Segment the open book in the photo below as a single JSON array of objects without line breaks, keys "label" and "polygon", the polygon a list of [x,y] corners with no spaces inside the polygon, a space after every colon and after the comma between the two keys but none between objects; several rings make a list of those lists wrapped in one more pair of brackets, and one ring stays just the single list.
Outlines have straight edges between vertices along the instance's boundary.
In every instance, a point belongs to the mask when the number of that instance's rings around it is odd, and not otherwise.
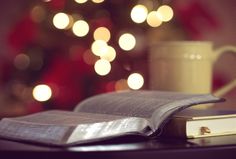
[{"label": "open book", "polygon": [[102,140],[124,135],[131,134],[144,135],[142,136],[158,135],[167,121],[169,120],[170,116],[179,111],[190,106],[197,104],[222,101],[220,99],[209,94],[185,94],[173,92],[153,91],[133,91],[115,92],[97,95],[89,98],[83,101],[76,106],[74,112],[66,111],[54,110],[42,112],[21,117],[11,118],[5,118],[0,121],[0,137],[9,139],[33,142],[51,145],[64,146],[85,143]]}]

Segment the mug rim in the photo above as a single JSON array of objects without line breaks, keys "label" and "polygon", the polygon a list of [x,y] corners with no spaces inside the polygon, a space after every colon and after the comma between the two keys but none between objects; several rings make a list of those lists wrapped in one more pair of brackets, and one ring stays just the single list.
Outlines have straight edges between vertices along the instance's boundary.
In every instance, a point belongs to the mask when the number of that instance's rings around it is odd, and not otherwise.
[{"label": "mug rim", "polygon": [[184,40],[180,41],[182,40],[178,41],[177,40],[175,41],[159,41],[152,44],[155,45],[211,45],[214,43],[211,41],[202,41],[196,40],[198,41],[192,40]]}]

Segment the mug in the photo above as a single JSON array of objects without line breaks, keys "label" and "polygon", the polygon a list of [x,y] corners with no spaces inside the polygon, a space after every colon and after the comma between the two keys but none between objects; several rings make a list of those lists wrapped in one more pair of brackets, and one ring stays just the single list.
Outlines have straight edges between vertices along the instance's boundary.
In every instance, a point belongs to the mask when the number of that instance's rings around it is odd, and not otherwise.
[{"label": "mug", "polygon": [[[155,44],[151,46],[149,54],[149,88],[154,90],[177,91],[187,93],[212,93],[212,78],[213,68],[214,64],[217,60],[224,52],[231,51],[236,52],[236,46],[224,46],[217,49],[213,49],[213,43],[209,41],[169,41],[167,42],[160,42]],[[235,80],[215,93],[216,96],[221,96],[233,88],[236,84],[236,80]]]}]

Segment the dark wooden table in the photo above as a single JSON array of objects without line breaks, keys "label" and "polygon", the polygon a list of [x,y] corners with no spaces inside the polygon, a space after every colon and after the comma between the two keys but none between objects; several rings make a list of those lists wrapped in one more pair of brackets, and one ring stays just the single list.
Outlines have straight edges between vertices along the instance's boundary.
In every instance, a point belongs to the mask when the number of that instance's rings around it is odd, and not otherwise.
[{"label": "dark wooden table", "polygon": [[224,136],[205,138],[193,139],[189,140],[177,139],[155,139],[149,140],[141,138],[135,139],[127,138],[111,140],[111,141],[85,145],[80,145],[72,147],[67,147],[63,148],[59,147],[53,147],[38,145],[27,143],[23,143],[1,139],[0,140],[0,158],[3,159],[11,158],[28,159],[45,159],[43,158],[58,159],[62,158],[65,159],[80,158],[87,159],[91,158],[102,159],[108,158],[121,159],[156,159],[161,158],[166,159],[170,158],[181,159],[197,159],[210,158],[215,159],[219,158],[228,159],[236,159],[236,135],[232,135],[228,136]]}]

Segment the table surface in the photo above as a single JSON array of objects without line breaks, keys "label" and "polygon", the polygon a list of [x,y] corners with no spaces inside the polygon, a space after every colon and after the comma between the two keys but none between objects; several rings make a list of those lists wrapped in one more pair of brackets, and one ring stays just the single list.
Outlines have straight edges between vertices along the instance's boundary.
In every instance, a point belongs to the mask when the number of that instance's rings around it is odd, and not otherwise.
[{"label": "table surface", "polygon": [[129,158],[133,158],[137,159],[142,158],[154,159],[161,158],[166,158],[164,159],[173,158],[181,159],[190,158],[192,159],[197,158],[228,158],[236,158],[236,135],[230,135],[226,136],[222,136],[203,138],[185,140],[185,139],[148,139],[133,137],[127,137],[119,138],[103,142],[94,143],[94,144],[81,145],[70,147],[52,147],[27,143],[18,142],[2,139],[0,139],[0,156],[6,158],[21,158],[21,157],[34,159],[41,158],[77,158],[75,159],[84,158],[82,159],[91,158],[101,159],[108,158],[123,158],[121,159]]}]

